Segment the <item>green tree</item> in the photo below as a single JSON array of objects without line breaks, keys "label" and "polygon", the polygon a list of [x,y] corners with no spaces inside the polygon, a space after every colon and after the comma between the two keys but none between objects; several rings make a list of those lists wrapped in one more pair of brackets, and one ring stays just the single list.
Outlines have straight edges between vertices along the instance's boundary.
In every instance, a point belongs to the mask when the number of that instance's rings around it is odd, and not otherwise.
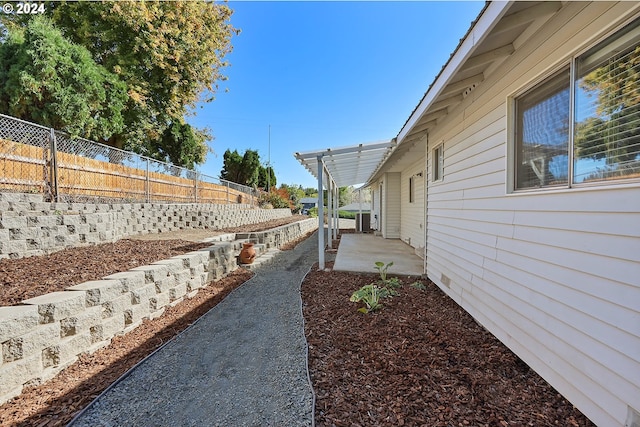
[{"label": "green tree", "polygon": [[253,186],[258,184],[258,177],[260,166],[260,158],[258,152],[254,150],[246,150],[242,157],[237,150],[231,151],[228,148],[223,155],[223,168],[220,174],[220,178],[243,185]]},{"label": "green tree", "polygon": [[308,188],[304,188],[304,191],[305,197],[317,197],[317,186],[316,188],[312,187],[306,187]]},{"label": "green tree", "polygon": [[211,137],[204,131],[196,129],[186,123],[178,121],[171,123],[165,130],[160,140],[159,147],[154,144],[149,144],[146,150],[151,151],[158,148],[162,151],[153,157],[167,156],[170,162],[177,165],[181,165],[190,169],[194,169],[196,163],[206,156],[206,140]]},{"label": "green tree", "polygon": [[266,167],[260,166],[259,170],[258,179],[258,184],[257,182],[258,187],[265,189],[275,188],[277,181],[273,167],[270,166]]},{"label": "green tree", "polygon": [[[338,207],[351,203],[351,200],[353,191],[353,187],[339,187],[338,200]],[[323,197],[324,205],[328,207],[327,200],[327,196],[328,192],[325,190],[323,193]]]},{"label": "green tree", "polygon": [[233,182],[239,182],[240,178],[241,170],[242,158],[237,150],[232,151],[228,148],[223,155],[223,168],[220,173],[220,177],[225,180]]},{"label": "green tree", "polygon": [[[220,81],[226,80],[221,70],[228,65],[224,58],[232,50],[231,37],[239,33],[229,22],[232,12],[227,5],[203,0],[187,1],[48,2],[47,11],[54,23],[67,39],[88,49],[94,61],[126,83],[128,99],[122,113],[124,124],[123,129],[103,138],[103,142],[162,160],[173,160],[190,167],[205,160],[208,133],[185,125],[184,118],[195,106],[197,102],[213,100]],[[8,27],[24,26],[27,21],[19,15],[6,15],[1,18]]]},{"label": "green tree", "polygon": [[103,139],[124,130],[123,111],[127,99],[126,86],[118,77],[94,62],[88,50],[65,39],[59,30],[55,29],[49,19],[40,16],[32,18],[24,29],[15,27],[10,30],[9,37],[0,46],[0,102],[0,110],[4,113],[66,131],[73,135],[96,139]]}]

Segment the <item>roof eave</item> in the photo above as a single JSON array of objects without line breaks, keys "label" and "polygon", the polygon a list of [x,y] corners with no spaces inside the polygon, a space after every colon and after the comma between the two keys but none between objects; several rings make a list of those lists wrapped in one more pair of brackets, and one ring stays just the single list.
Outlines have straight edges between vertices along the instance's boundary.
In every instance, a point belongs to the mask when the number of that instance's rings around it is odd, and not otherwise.
[{"label": "roof eave", "polygon": [[488,2],[476,21],[472,25],[466,35],[462,40],[448,61],[427,91],[401,130],[396,138],[399,146],[406,137],[434,103],[443,90],[452,80],[458,71],[463,67],[465,63],[491,31],[501,18],[508,10],[513,2]]}]

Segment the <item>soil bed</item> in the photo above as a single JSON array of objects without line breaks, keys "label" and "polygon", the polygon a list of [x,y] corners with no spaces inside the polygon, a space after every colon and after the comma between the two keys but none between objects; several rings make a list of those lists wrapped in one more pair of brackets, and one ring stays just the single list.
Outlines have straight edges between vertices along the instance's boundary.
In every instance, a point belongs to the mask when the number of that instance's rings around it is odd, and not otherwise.
[{"label": "soil bed", "polygon": [[594,426],[591,422],[547,383],[432,283],[426,280],[419,280],[425,290],[410,286],[416,278],[399,277],[404,283],[397,296],[383,299],[383,309],[366,315],[356,310],[363,305],[348,300],[354,291],[379,279],[377,275],[340,272],[319,272],[315,267],[302,284],[306,336],[309,344],[309,367],[316,398],[316,426]]},{"label": "soil bed", "polygon": [[[210,246],[208,243],[199,243],[205,238],[225,233],[263,231],[309,218],[299,214],[284,218],[238,227],[215,230],[199,229],[140,235],[130,239],[123,239],[116,242],[75,248],[66,249],[44,256],[0,260],[0,306],[18,305],[23,300],[57,291],[61,291],[71,286],[93,280],[98,280],[108,275],[124,271]],[[182,234],[189,238],[181,239]]]}]

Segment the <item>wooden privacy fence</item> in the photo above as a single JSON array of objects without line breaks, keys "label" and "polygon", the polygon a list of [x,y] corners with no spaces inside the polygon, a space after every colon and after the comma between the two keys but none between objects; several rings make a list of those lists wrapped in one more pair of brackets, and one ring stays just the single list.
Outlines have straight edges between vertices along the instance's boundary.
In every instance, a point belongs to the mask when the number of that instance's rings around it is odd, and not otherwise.
[{"label": "wooden privacy fence", "polygon": [[245,186],[218,179],[193,171],[79,138],[70,138],[67,134],[0,114],[0,191],[40,192],[50,201],[82,201],[88,199],[108,201],[137,202],[227,203],[239,203],[257,205],[257,191]]}]

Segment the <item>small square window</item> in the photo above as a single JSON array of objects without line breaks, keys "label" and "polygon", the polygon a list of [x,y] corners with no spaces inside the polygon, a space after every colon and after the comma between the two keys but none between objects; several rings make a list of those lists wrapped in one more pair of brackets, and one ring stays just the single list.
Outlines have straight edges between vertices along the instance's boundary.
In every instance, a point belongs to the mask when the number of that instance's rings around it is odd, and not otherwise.
[{"label": "small square window", "polygon": [[433,153],[433,181],[439,181],[443,179],[444,171],[444,148],[443,143],[434,148]]}]

